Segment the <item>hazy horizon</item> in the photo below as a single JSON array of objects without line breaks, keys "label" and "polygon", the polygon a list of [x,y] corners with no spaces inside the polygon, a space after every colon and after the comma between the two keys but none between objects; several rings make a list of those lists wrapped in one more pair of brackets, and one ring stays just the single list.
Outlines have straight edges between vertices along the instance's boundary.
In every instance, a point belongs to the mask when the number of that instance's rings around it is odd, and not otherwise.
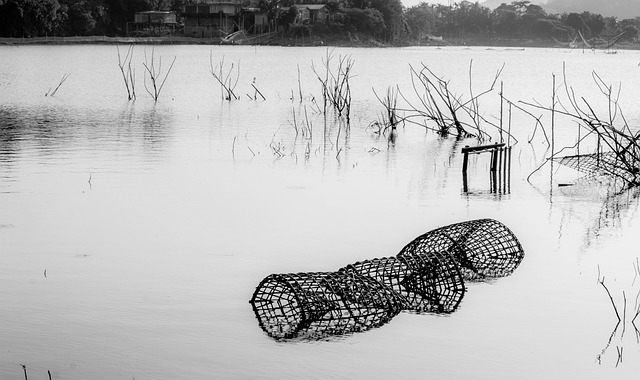
[{"label": "hazy horizon", "polygon": [[[617,5],[609,4],[605,4],[590,2],[585,2],[583,10],[576,2],[569,0],[557,0],[553,2],[553,5],[546,10],[551,13],[576,12],[589,11],[601,14],[606,17],[611,16],[622,18],[631,18],[640,16],[640,7],[636,4],[634,0],[623,0],[620,2],[613,2]],[[463,0],[401,0],[403,4],[407,9],[423,2],[431,4],[454,4]],[[493,9],[503,2],[508,4],[512,0],[478,0],[479,3]],[[548,4],[551,0],[530,0],[531,3],[543,5]],[[470,1],[475,2],[475,0]]]},{"label": "hazy horizon", "polygon": [[[419,4],[423,2],[427,3],[436,4],[444,4],[455,3],[463,0],[401,0],[404,6],[408,8]],[[529,0],[533,3],[546,3],[548,0]],[[483,3],[487,0],[478,0],[479,3]],[[512,2],[509,0],[505,0],[502,2],[508,3]],[[474,2],[476,1],[471,1]]]}]

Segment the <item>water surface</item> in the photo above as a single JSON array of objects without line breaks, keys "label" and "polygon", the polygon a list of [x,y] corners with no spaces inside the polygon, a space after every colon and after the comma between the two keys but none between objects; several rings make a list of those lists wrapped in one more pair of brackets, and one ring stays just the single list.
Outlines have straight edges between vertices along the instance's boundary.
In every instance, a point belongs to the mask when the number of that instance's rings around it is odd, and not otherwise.
[{"label": "water surface", "polygon": [[[423,63],[450,80],[460,94],[468,92],[470,60],[476,92],[489,86],[497,69],[506,64],[500,80],[509,99],[550,104],[553,75],[561,82],[565,63],[567,81],[597,107],[606,106],[591,79],[594,70],[610,84],[622,84],[620,102],[631,126],[640,121],[638,52],[621,51],[617,54],[547,49],[423,48],[333,49],[334,56],[351,55],[354,61],[352,124],[348,127],[315,111],[312,99],[321,99],[320,86],[310,65],[321,66],[325,48],[169,46],[135,46],[136,102],[127,100],[114,46],[1,46],[0,51],[0,247],[0,378],[21,378],[23,363],[33,378],[43,378],[50,369],[54,379],[355,378],[590,378],[631,377],[639,370],[640,345],[630,321],[640,287],[634,265],[638,256],[635,234],[640,226],[636,191],[613,196],[605,185],[556,186],[577,178],[570,170],[546,167],[526,180],[550,152],[539,131],[529,144],[535,122],[512,109],[512,132],[519,142],[515,144],[509,194],[490,192],[487,157],[474,155],[470,163],[470,192],[463,193],[460,148],[478,141],[442,139],[412,124],[400,128],[394,142],[366,127],[383,111],[372,90],[382,93],[394,85],[411,94],[409,67]],[[494,218],[506,224],[520,239],[527,256],[512,276],[488,283],[471,284],[459,310],[448,316],[401,314],[379,329],[320,342],[274,342],[259,329],[248,301],[261,279],[272,273],[330,271],[359,260],[394,255],[414,237],[439,226],[476,218]],[[153,52],[166,66],[174,56],[178,58],[157,103],[144,92],[142,61]],[[226,67],[239,65],[238,101],[226,102],[208,70],[224,58]],[[558,148],[575,142],[576,123],[562,119],[553,131]],[[597,275],[603,277],[622,313],[624,290],[627,322],[614,331],[617,318]],[[296,135],[292,119],[302,120],[305,108],[313,129],[312,139]],[[481,101],[487,118],[499,116],[500,101],[495,93]],[[54,96],[43,96],[69,72],[69,77]],[[267,98],[253,101],[252,82]]]}]

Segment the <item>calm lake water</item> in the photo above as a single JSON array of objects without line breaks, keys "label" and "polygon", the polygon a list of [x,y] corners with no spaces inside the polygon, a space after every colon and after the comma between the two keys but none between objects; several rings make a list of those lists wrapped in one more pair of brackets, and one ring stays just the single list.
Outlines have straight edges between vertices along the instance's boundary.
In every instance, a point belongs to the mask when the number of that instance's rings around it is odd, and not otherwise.
[{"label": "calm lake water", "polygon": [[[612,85],[622,84],[619,101],[632,128],[640,124],[640,52],[621,51],[616,54],[548,49],[451,48],[333,49],[334,57],[350,55],[354,62],[352,118],[350,128],[316,111],[313,100],[320,102],[321,90],[311,66],[321,69],[326,48],[157,46],[153,52],[166,71],[173,57],[177,59],[156,104],[144,90],[144,54],[151,55],[152,46],[134,47],[137,101],[128,101],[114,46],[0,46],[0,379],[22,379],[24,364],[32,379],[45,379],[49,369],[54,379],[384,379],[393,378],[500,379],[635,378],[640,368],[640,342],[631,320],[638,309],[640,287],[637,234],[640,229],[637,191],[615,194],[607,185],[588,182],[560,188],[579,177],[568,168],[546,167],[527,178],[552,152],[540,130],[534,135],[535,120],[513,107],[511,129],[514,136],[510,190],[497,194],[490,191],[487,156],[473,155],[469,167],[469,192],[463,192],[461,146],[478,144],[475,140],[442,139],[413,124],[399,128],[395,142],[367,127],[384,110],[374,95],[396,85],[410,98],[412,89],[409,67],[423,63],[447,79],[460,95],[468,94],[471,60],[475,93],[487,88],[504,62],[504,95],[511,100],[551,104],[553,74],[562,83],[564,63],[570,86],[600,111],[607,105],[591,78],[594,71]],[[402,313],[381,328],[318,342],[275,342],[260,329],[248,302],[258,282],[271,273],[331,271],[358,260],[395,255],[411,239],[436,227],[477,218],[497,218],[515,233],[525,250],[525,260],[511,276],[487,283],[471,283],[459,310],[447,316]],[[223,59],[225,70],[234,65],[239,100],[226,102],[209,70]],[[554,133],[556,151],[577,141],[574,121],[558,118]],[[500,101],[496,91],[480,99],[483,115],[492,121],[500,116]],[[313,131],[310,138],[295,134],[294,123],[301,125],[305,112]],[[607,292],[596,280],[601,276],[626,322],[619,325]],[[69,74],[54,96],[44,96]],[[254,100],[253,82],[266,98]],[[550,136],[550,116],[542,119]],[[537,116],[545,112],[529,108]]]}]

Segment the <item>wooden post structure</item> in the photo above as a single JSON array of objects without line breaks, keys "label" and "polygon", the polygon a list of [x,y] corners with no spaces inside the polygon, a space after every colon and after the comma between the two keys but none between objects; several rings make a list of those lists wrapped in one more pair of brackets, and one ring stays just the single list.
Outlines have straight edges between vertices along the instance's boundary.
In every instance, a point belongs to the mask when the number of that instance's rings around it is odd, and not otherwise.
[{"label": "wooden post structure", "polygon": [[[505,143],[498,143],[494,144],[473,147],[465,146],[461,151],[463,155],[462,174],[463,172],[463,191],[468,192],[467,180],[468,158],[469,154],[472,153],[479,154],[485,152],[491,152],[490,165],[490,187],[492,192],[497,191],[499,187],[502,191],[502,185],[504,185],[506,191],[508,181],[506,181],[507,171],[507,166],[510,171],[510,165],[511,147],[505,147]],[[502,184],[498,184],[498,176],[504,180]]]},{"label": "wooden post structure", "polygon": [[472,147],[466,146],[460,151],[464,154],[463,159],[463,164],[462,169],[463,173],[466,173],[468,165],[468,153],[474,153],[478,154],[486,151],[490,151],[492,155],[491,160],[491,166],[490,170],[495,172],[498,159],[497,155],[495,154],[498,149],[506,145],[503,143],[497,143],[495,144]]}]

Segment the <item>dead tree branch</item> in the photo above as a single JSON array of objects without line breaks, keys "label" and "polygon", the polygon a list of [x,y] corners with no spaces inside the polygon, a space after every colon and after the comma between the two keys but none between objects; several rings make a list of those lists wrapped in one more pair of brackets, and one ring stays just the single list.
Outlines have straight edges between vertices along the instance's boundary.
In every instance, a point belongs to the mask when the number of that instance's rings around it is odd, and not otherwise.
[{"label": "dead tree branch", "polygon": [[118,45],[116,45],[118,57],[118,65],[122,74],[124,83],[127,91],[128,96],[128,100],[136,100],[135,87],[135,70],[132,69],[131,64],[133,57],[134,45],[130,44],[127,50],[127,53],[123,61],[121,57]]},{"label": "dead tree branch", "polygon": [[[597,111],[585,97],[576,95],[575,90],[568,84],[566,72],[566,65],[563,65],[563,87],[566,98],[564,102],[558,101],[559,108],[553,108],[521,101],[524,105],[567,117],[576,121],[581,129],[587,130],[586,136],[596,136],[598,145],[594,154],[598,166],[594,170],[599,173],[609,175],[621,180],[629,186],[635,186],[640,185],[640,132],[633,132],[629,126],[619,103],[621,85],[616,88],[606,83],[596,72],[592,72],[592,78],[595,85],[606,101],[606,112]],[[560,156],[555,151],[550,159],[555,159]],[[585,139],[580,137],[578,144]],[[607,151],[603,153],[603,147]]]},{"label": "dead tree branch", "polygon": [[[450,82],[437,74],[424,64],[418,70],[410,65],[410,69],[412,85],[417,101],[412,101],[400,91],[399,95],[406,104],[406,108],[398,109],[406,114],[402,120],[433,130],[442,136],[454,134],[460,137],[474,137],[482,140],[491,138],[490,134],[484,131],[483,126],[488,125],[501,131],[500,127],[483,116],[480,111],[479,99],[494,90],[496,82],[504,69],[504,65],[497,71],[490,86],[475,94],[472,85],[472,60],[469,67],[469,96],[466,100],[463,95],[458,95],[451,89]],[[429,126],[432,122],[436,127]]]},{"label": "dead tree branch", "polygon": [[176,60],[175,56],[173,60],[166,73],[165,72],[163,78],[162,65],[162,60],[161,56],[158,60],[158,64],[156,67],[154,49],[152,49],[150,60],[147,56],[145,51],[145,60],[143,65],[150,79],[151,84],[153,92],[151,91],[147,85],[146,80],[146,75],[144,83],[146,90],[157,103],[158,99],[166,81]]},{"label": "dead tree branch", "polygon": [[326,56],[322,60],[324,71],[323,75],[317,71],[312,61],[312,70],[321,84],[324,103],[324,111],[326,115],[328,106],[331,106],[340,116],[344,115],[348,124],[350,120],[351,103],[352,99],[350,83],[351,74],[354,64],[354,62],[351,56],[338,56],[334,65],[334,58],[333,53],[327,50]]},{"label": "dead tree branch", "polygon": [[[223,56],[221,61],[214,67],[213,63],[212,50],[210,53],[210,72],[213,77],[220,85],[223,98],[228,101],[234,100],[238,100],[239,98],[234,91],[239,79],[240,65],[239,60],[236,68],[233,63],[226,73],[224,66],[225,60]],[[235,69],[235,79],[232,77]],[[254,85],[254,89],[257,90]]]}]

